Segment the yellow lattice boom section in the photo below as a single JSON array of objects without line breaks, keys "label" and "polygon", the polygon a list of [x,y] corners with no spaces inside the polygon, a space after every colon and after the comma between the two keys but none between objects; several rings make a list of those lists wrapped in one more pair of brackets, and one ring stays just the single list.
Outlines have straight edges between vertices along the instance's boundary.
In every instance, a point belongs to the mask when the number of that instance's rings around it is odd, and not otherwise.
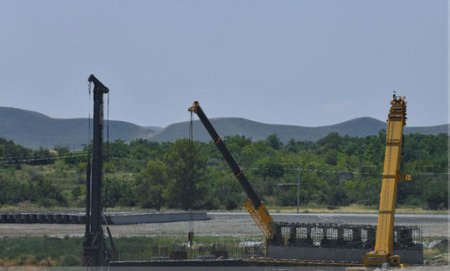
[{"label": "yellow lattice boom section", "polygon": [[382,264],[386,262],[396,266],[400,265],[400,256],[393,255],[395,210],[397,191],[397,183],[403,179],[410,180],[410,175],[403,175],[399,174],[401,158],[401,152],[403,140],[403,128],[406,123],[406,102],[404,97],[397,97],[394,95],[388,117],[387,123],[386,146],[383,170],[378,219],[377,226],[375,247],[373,251],[369,252],[363,259],[363,263],[370,266]]},{"label": "yellow lattice boom section", "polygon": [[272,239],[273,237],[273,229],[271,225],[273,221],[265,206],[261,201],[261,203],[258,208],[259,209],[255,209],[253,204],[251,200],[247,199],[244,203],[244,206],[257,225],[263,233],[264,234],[266,239]]}]

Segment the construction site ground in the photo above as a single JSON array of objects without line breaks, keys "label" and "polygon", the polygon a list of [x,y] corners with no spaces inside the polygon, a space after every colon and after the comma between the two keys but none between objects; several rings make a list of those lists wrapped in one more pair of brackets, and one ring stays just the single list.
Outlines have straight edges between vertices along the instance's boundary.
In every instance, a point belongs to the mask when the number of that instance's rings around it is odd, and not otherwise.
[{"label": "construction site ground", "polygon": [[[208,213],[209,220],[203,221],[195,221],[193,224],[195,235],[214,235],[245,236],[260,235],[260,230],[255,225],[252,219],[245,213],[236,212],[232,213]],[[84,225],[60,224],[0,224],[0,236],[37,236],[44,235],[60,237],[69,236],[82,236],[84,233]],[[189,222],[184,222],[123,225],[112,225],[111,230],[114,236],[151,236],[174,235],[186,235],[189,227]],[[370,224],[376,225],[376,214],[315,214],[311,213],[305,214],[279,214],[275,213],[273,216],[275,221],[298,222],[312,223],[316,222],[323,223],[328,223]],[[401,225],[415,225],[420,227],[424,238],[431,237],[449,237],[449,226],[448,215],[412,214],[400,214],[396,216],[396,224]]]},{"label": "construction site ground", "polygon": [[[209,220],[193,222],[194,231],[196,236],[202,235],[207,236],[242,236],[243,239],[252,238],[256,238],[262,234],[247,213],[241,212],[212,212],[208,213]],[[58,237],[77,236],[83,236],[84,232],[84,225],[77,224],[0,224],[0,235],[3,239],[4,237],[27,236],[42,236],[44,235]],[[328,223],[369,224],[376,225],[376,214],[369,214],[303,213],[299,214],[273,213],[274,221],[317,223]],[[396,224],[411,225],[419,226],[422,230],[423,238],[436,240],[450,238],[448,215],[438,214],[400,214],[396,216]],[[112,225],[111,229],[113,236],[117,237],[130,236],[171,236],[175,235],[186,236],[189,228],[189,221],[183,222],[161,223],[145,224],[123,225]],[[450,270],[449,266],[424,266],[422,267],[411,267],[407,270],[427,271],[444,270]]]}]

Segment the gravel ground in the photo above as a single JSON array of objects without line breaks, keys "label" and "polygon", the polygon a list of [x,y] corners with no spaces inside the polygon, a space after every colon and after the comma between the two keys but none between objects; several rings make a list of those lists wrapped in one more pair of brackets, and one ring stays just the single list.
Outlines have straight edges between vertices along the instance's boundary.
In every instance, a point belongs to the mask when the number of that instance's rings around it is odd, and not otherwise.
[{"label": "gravel ground", "polygon": [[[125,271],[123,270],[136,271],[150,270],[161,271],[196,271],[200,270],[205,271],[225,271],[229,270],[246,271],[289,271],[306,270],[310,271],[312,270],[316,271],[333,270],[333,268],[329,269],[326,269],[322,267],[309,267],[305,268],[284,266],[284,267],[215,267],[148,267],[131,267],[111,268],[112,271]],[[82,267],[64,267],[50,268],[46,267],[26,266],[19,266],[15,267],[0,267],[0,271],[69,271],[74,271],[87,270]],[[445,271],[450,270],[450,266],[432,266],[412,267],[403,269],[400,270],[416,271]],[[383,271],[392,270],[399,270],[401,269],[374,269],[377,270]]]},{"label": "gravel ground", "polygon": [[[194,231],[196,235],[225,235],[234,236],[261,235],[260,230],[255,225],[253,221],[248,215],[240,214],[209,214],[210,220],[193,222]],[[82,236],[84,233],[84,225],[61,224],[0,224],[0,236],[38,236],[45,235],[61,237],[68,236]],[[172,223],[140,224],[130,225],[110,225],[113,236],[150,236],[173,235],[186,235],[189,228],[189,222],[174,222]],[[449,222],[441,216],[435,219],[431,216],[425,219],[418,217],[414,224],[418,226],[422,229],[424,237],[437,237],[450,236],[449,231]],[[295,216],[284,216],[280,217],[274,215],[276,221],[296,221]],[[340,222],[345,223],[352,223],[352,217],[340,216]],[[399,218],[399,224],[407,224],[402,222]]]},{"label": "gravel ground", "polygon": [[450,270],[450,266],[448,265],[444,265],[446,266],[428,266],[412,267],[406,268],[406,270],[417,271],[446,271]]},{"label": "gravel ground", "polygon": [[[209,214],[210,220],[193,222],[194,231],[196,235],[241,236],[261,235],[260,231],[249,216],[244,214],[213,214]],[[44,235],[60,237],[69,236],[83,236],[85,227],[84,225],[61,224],[0,224],[0,237],[29,236],[40,236]],[[143,224],[129,225],[110,225],[113,236],[117,237],[126,236],[144,236],[181,235],[187,236],[189,226],[189,222],[176,222],[172,223]],[[450,237],[449,230],[449,223],[446,216],[430,216],[424,217],[420,216],[414,217],[409,216],[402,219],[396,220],[399,224],[417,225],[421,228],[424,237]],[[277,221],[296,221],[315,222],[326,222],[327,218],[331,222],[336,222],[334,217],[328,215],[324,218],[320,215],[316,216],[308,214],[308,219],[313,219],[309,221],[304,217],[280,215],[275,214],[273,218]],[[354,223],[359,224],[364,223],[373,224],[373,216],[365,216],[370,220],[366,222],[360,216],[342,215],[338,215],[340,223]],[[441,271],[450,270],[450,266],[431,266],[411,267],[402,270],[419,271]],[[0,267],[0,271],[7,270]],[[275,268],[266,270],[280,270]],[[23,269],[13,269],[16,270],[25,270]],[[283,270],[292,270],[290,269],[280,269]]]}]

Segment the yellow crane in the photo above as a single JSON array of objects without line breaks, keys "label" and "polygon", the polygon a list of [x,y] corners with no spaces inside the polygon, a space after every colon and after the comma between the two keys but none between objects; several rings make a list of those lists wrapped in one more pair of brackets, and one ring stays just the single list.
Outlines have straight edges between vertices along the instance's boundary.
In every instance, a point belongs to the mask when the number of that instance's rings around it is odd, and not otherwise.
[{"label": "yellow crane", "polygon": [[374,250],[370,252],[363,257],[362,261],[365,266],[375,266],[387,263],[393,266],[400,266],[400,257],[394,254],[394,225],[397,189],[398,183],[402,181],[410,181],[412,176],[400,174],[401,153],[403,142],[403,128],[406,123],[406,102],[405,97],[398,97],[394,94],[391,102],[391,106],[388,117],[387,123],[386,146],[381,188],[375,246]]}]

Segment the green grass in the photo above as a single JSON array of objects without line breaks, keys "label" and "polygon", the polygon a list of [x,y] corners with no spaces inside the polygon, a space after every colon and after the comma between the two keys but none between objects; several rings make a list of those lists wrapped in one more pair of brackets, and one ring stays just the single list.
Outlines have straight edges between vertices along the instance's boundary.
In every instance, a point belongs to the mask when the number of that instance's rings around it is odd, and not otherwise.
[{"label": "green grass", "polygon": [[[38,265],[51,266],[60,265],[77,266],[81,265],[83,237],[71,237],[59,238],[43,236],[41,237],[11,237],[0,238],[0,266],[27,265]],[[187,243],[187,236],[162,236],[160,237],[123,237],[113,238],[116,247],[119,252],[126,257],[134,254],[135,257],[144,256],[148,256],[148,252],[160,246],[172,246],[176,244],[180,244]],[[193,241],[197,244],[209,245],[214,243],[219,244],[226,244],[237,243],[241,241],[261,241],[261,237],[255,236],[250,236],[243,238],[235,237],[213,236],[195,236]],[[110,247],[109,240],[106,240],[107,247]]]},{"label": "green grass", "polygon": [[58,265],[65,262],[67,263],[69,258],[73,258],[78,261],[72,261],[72,265],[81,265],[81,260],[82,250],[81,246],[82,238],[58,238],[43,236],[45,237],[28,237],[0,238],[0,265],[42,265]]},{"label": "green grass", "polygon": [[[81,266],[83,237],[73,237],[59,238],[43,236],[41,237],[26,237],[0,238],[0,266],[29,265],[54,266]],[[157,237],[122,237],[114,238],[114,242],[122,258],[126,260],[143,260],[148,259],[155,254],[155,249],[162,247],[168,247],[170,251],[176,245],[187,243],[187,236],[159,236]],[[197,247],[206,247],[212,244],[227,245],[236,244],[242,241],[261,241],[261,236],[248,236],[244,238],[227,236],[195,236],[194,241]],[[432,249],[424,249],[424,257],[428,264],[447,264],[449,256],[446,246]],[[442,240],[438,238],[425,238],[427,241]],[[106,240],[107,246],[110,246],[109,241]]]},{"label": "green grass", "polygon": [[[307,205],[299,207],[299,212],[302,213],[348,213],[371,214],[378,214],[378,206],[369,206],[363,205],[353,204],[348,206],[340,206],[331,208],[326,206],[314,205]],[[423,208],[417,207],[405,206],[401,206],[396,208],[396,213],[401,214],[448,214],[448,210],[428,210]],[[268,206],[270,213],[297,213],[297,207],[293,206]]]}]

